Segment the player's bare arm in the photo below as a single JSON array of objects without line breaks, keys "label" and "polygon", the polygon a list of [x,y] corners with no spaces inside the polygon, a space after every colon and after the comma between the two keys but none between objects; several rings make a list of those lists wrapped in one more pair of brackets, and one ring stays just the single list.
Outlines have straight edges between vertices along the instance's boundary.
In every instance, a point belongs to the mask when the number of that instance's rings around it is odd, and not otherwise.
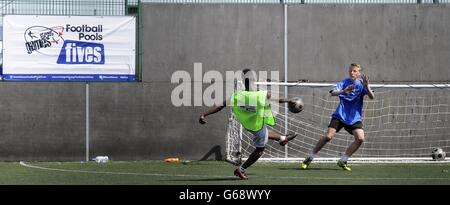
[{"label": "player's bare arm", "polygon": [[199,119],[199,123],[201,124],[205,124],[207,122],[206,120],[206,116],[216,113],[220,111],[224,108],[226,107],[227,103],[225,100],[223,103],[219,105],[215,105],[209,108],[206,112],[201,115],[200,115]]},{"label": "player's bare arm", "polygon": [[347,86],[344,90],[334,90],[330,91],[331,96],[337,96],[341,94],[346,94],[350,93],[353,90],[354,86],[352,85]]},{"label": "player's bare arm", "polygon": [[267,92],[267,99],[271,100],[272,101],[276,101],[280,103],[288,103],[293,101],[291,99],[283,98],[276,98],[271,95],[271,92]]}]

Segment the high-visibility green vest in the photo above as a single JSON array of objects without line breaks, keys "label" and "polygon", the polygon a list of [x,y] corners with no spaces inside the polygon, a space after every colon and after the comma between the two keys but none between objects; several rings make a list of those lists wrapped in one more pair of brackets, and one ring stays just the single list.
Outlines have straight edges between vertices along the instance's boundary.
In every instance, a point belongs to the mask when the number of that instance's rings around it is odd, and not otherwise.
[{"label": "high-visibility green vest", "polygon": [[257,131],[261,129],[264,124],[271,125],[271,126],[275,125],[275,120],[272,113],[269,103],[267,99],[267,91],[238,91],[232,94],[231,100],[232,110],[238,121],[242,124],[245,129],[253,131]]}]

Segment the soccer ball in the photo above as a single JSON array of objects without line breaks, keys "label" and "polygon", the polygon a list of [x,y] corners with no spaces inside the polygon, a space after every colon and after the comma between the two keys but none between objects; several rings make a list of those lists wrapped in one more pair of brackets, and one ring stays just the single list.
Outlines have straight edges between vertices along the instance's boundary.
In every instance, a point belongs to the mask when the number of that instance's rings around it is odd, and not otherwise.
[{"label": "soccer ball", "polygon": [[445,160],[446,154],[441,148],[437,148],[433,149],[432,153],[431,157],[432,155],[432,159],[438,161]]},{"label": "soccer ball", "polygon": [[290,112],[294,113],[298,113],[302,111],[303,109],[304,104],[302,100],[303,99],[297,98],[292,98],[288,104],[288,108]]}]

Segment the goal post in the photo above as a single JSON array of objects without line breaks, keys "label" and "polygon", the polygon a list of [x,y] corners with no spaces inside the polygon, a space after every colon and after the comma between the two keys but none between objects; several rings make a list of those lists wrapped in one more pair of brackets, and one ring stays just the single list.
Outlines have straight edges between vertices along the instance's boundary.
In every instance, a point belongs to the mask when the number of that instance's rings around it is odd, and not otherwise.
[{"label": "goal post", "polygon": [[[432,150],[437,147],[441,148],[446,152],[450,152],[450,84],[370,84],[370,88],[374,91],[376,98],[372,100],[365,96],[362,117],[365,134],[365,140],[363,144],[348,161],[366,163],[401,163],[405,162],[409,163],[442,162],[432,160],[431,155]],[[335,96],[330,96],[329,91],[336,85],[332,83],[294,83],[258,82],[257,85],[262,85],[268,90],[275,85],[281,87],[275,91],[280,96],[284,96],[284,86],[288,86],[287,90],[289,98],[298,97],[304,101],[304,108],[302,112],[296,114],[284,111],[286,104],[270,103],[276,120],[276,125],[270,128],[281,133],[294,132],[298,134],[297,138],[287,144],[287,148],[281,146],[276,142],[270,140],[260,161],[300,161],[307,157],[319,139],[324,136],[332,114],[339,103],[339,98]],[[247,132],[234,117],[231,112],[229,119],[227,134],[227,160],[238,163],[242,160],[247,158],[254,149],[251,133]],[[328,142],[317,155],[315,161],[324,162],[335,162],[355,138],[343,129]]]}]

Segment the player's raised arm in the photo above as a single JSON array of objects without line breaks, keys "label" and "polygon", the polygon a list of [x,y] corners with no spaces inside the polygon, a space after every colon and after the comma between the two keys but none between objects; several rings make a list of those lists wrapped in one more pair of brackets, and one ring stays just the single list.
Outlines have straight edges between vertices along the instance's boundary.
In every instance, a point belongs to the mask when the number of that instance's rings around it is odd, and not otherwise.
[{"label": "player's raised arm", "polygon": [[280,103],[288,103],[292,101],[291,99],[284,98],[278,97],[280,98],[276,98],[271,95],[271,92],[267,92],[267,99],[271,100],[272,101],[276,101]]},{"label": "player's raised arm", "polygon": [[362,78],[364,87],[367,91],[368,96],[370,99],[374,99],[374,97],[375,97],[373,92],[370,88],[369,83],[369,79],[368,75],[362,74],[361,77]]},{"label": "player's raised arm", "polygon": [[350,85],[346,87],[346,88],[342,90],[334,89],[336,90],[331,90],[330,92],[331,96],[337,96],[341,94],[346,94],[350,93],[353,90],[354,86],[352,85]]},{"label": "player's raised arm", "polygon": [[224,108],[226,107],[227,103],[226,99],[224,102],[223,100],[223,103],[219,105],[215,105],[209,108],[207,111],[200,115],[199,119],[199,123],[204,124],[208,121],[206,121],[206,116],[216,113],[220,111]]}]

